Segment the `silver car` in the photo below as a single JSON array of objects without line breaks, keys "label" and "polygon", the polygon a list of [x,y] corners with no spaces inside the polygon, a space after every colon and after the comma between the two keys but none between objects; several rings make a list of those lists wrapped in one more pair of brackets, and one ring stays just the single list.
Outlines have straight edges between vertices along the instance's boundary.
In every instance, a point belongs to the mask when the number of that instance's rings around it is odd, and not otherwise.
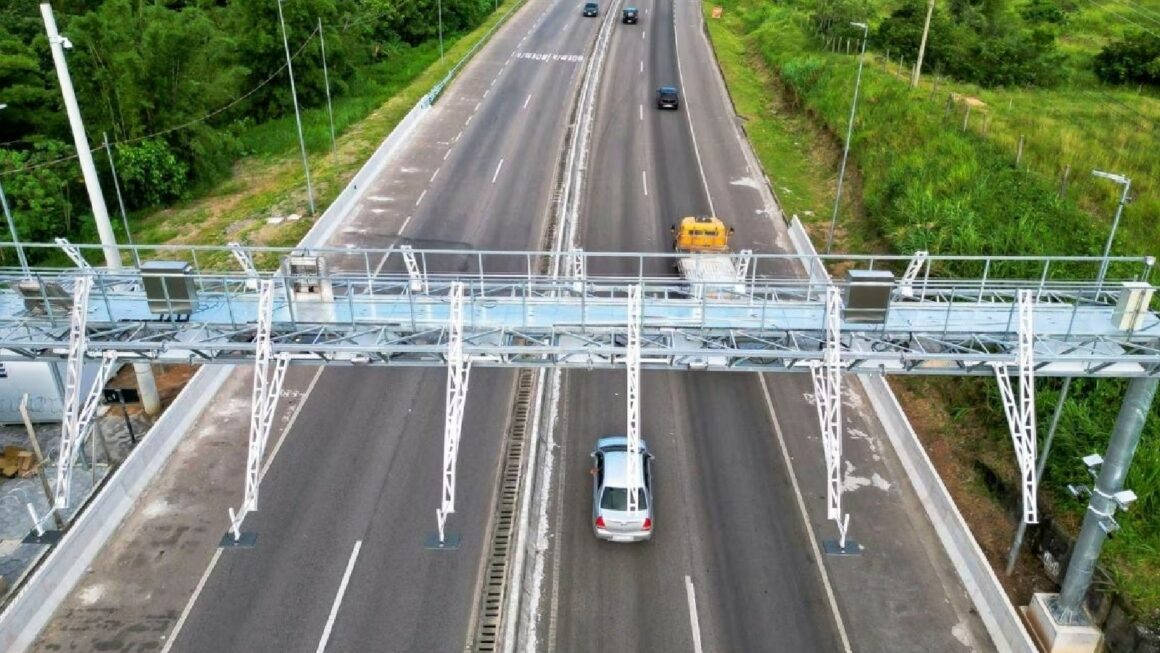
[{"label": "silver car", "polygon": [[[591,454],[594,464],[592,471],[593,481],[593,529],[597,538],[617,542],[636,542],[650,539],[653,531],[653,505],[651,464],[653,457],[644,441],[640,442],[640,460],[635,479],[628,479],[627,436],[619,435],[600,438]],[[637,492],[637,510],[632,512],[627,511],[629,491]]]}]

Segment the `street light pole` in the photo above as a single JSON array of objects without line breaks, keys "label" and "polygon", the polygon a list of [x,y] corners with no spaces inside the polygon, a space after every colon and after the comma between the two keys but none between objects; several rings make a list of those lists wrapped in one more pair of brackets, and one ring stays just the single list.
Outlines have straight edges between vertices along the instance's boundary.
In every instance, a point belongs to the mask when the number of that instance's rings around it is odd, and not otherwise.
[{"label": "street light pole", "polygon": [[1124,207],[1128,200],[1131,180],[1121,175],[1106,172],[1093,169],[1092,175],[1110,180],[1123,186],[1123,190],[1115,214],[1112,227],[1104,249],[1101,265],[1097,281],[1097,294],[1101,288],[1108,269],[1110,252],[1122,213]]},{"label": "street light pole", "polygon": [[864,33],[863,37],[855,86],[841,164],[838,178],[836,196],[829,230],[827,238],[826,253],[830,254],[840,203],[840,199],[852,133],[860,83],[868,35],[868,25],[864,23],[851,23],[851,25],[862,29]]},{"label": "street light pole", "polygon": [[[25,279],[31,278],[28,263],[22,246],[19,240],[18,235],[11,212],[4,193],[2,184],[0,184],[0,204],[3,210],[12,241],[16,249],[18,259]],[[4,103],[0,103],[0,110],[6,109],[8,105]]]},{"label": "street light pole", "polygon": [[443,35],[442,10],[442,5],[441,0],[438,0],[437,4],[438,10],[438,29],[440,53],[440,62],[442,62],[444,56]]},{"label": "street light pole", "polygon": [[927,10],[923,31],[917,55],[917,59],[913,70],[910,84],[912,88],[917,87],[920,79],[924,57],[935,0],[929,0]]},{"label": "street light pole", "polygon": [[88,142],[64,53],[66,47],[71,49],[72,45],[67,39],[59,35],[51,5],[43,2],[40,7],[58,78],[78,157],[102,247],[107,267],[113,270],[121,268],[122,261],[101,189],[99,179]]},{"label": "street light pole", "polygon": [[315,216],[315,204],[309,165],[305,145],[293,71],[282,7],[282,0],[278,0],[277,5],[290,83],[298,136],[303,163],[308,194],[308,202],[311,215]]}]

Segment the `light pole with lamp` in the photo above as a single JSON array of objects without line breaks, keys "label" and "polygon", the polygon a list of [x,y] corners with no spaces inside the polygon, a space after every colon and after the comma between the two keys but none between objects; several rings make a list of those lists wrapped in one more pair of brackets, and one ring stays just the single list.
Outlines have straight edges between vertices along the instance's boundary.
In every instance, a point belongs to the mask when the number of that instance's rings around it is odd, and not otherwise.
[{"label": "light pole with lamp", "polygon": [[852,22],[851,25],[863,29],[863,36],[855,87],[852,101],[848,127],[838,179],[835,201],[829,230],[827,238],[826,253],[830,254],[838,214],[845,169],[847,161],[855,114],[868,34],[868,25],[864,23]]},{"label": "light pole with lamp", "polygon": [[[30,278],[30,273],[28,263],[26,257],[19,239],[12,215],[4,193],[2,184],[0,184],[0,201],[10,233],[12,241],[15,246],[18,258],[24,278]],[[8,105],[5,103],[0,103],[0,110],[6,109]]]},{"label": "light pole with lamp", "polygon": [[1124,206],[1128,202],[1131,180],[1121,175],[1097,170],[1093,170],[1092,175],[1110,180],[1124,187],[1114,216],[1112,228],[1105,245],[1097,281],[1097,295],[1102,286],[1108,269],[1110,252]]},{"label": "light pole with lamp", "polygon": [[312,217],[316,214],[313,189],[307,153],[305,146],[301,120],[292,65],[292,58],[290,54],[282,6],[282,0],[278,0],[277,5],[289,77],[299,142],[304,167],[308,196],[309,209]]}]

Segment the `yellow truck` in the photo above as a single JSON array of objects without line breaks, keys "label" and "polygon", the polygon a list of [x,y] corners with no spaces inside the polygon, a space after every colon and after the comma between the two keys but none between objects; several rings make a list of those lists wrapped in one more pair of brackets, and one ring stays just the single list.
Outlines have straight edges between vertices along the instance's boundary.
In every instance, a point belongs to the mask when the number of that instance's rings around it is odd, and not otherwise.
[{"label": "yellow truck", "polygon": [[682,218],[680,223],[672,226],[674,251],[686,255],[679,258],[675,266],[683,278],[689,281],[696,296],[700,296],[705,289],[709,290],[712,297],[744,292],[744,282],[732,258],[729,240],[734,230],[717,217],[692,216]]}]

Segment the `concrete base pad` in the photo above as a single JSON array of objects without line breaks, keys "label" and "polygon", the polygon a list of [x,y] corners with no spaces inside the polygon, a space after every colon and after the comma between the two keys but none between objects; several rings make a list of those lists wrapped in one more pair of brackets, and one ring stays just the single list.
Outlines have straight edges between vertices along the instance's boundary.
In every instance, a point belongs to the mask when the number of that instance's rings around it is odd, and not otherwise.
[{"label": "concrete base pad", "polygon": [[444,551],[450,551],[457,550],[461,543],[461,536],[457,534],[446,534],[444,540],[440,542],[438,533],[432,533],[424,540],[424,548],[429,550]]},{"label": "concrete base pad", "polygon": [[1033,595],[1030,605],[1021,609],[1030,627],[1030,631],[1043,651],[1047,653],[1095,653],[1101,649],[1102,639],[1102,632],[1092,624],[1076,625],[1059,624],[1051,612],[1050,602],[1059,596],[1055,594],[1038,593]]},{"label": "concrete base pad", "polygon": [[838,540],[823,540],[822,545],[823,552],[827,555],[850,556],[858,556],[862,554],[864,548],[856,541],[847,537],[843,548]]}]

